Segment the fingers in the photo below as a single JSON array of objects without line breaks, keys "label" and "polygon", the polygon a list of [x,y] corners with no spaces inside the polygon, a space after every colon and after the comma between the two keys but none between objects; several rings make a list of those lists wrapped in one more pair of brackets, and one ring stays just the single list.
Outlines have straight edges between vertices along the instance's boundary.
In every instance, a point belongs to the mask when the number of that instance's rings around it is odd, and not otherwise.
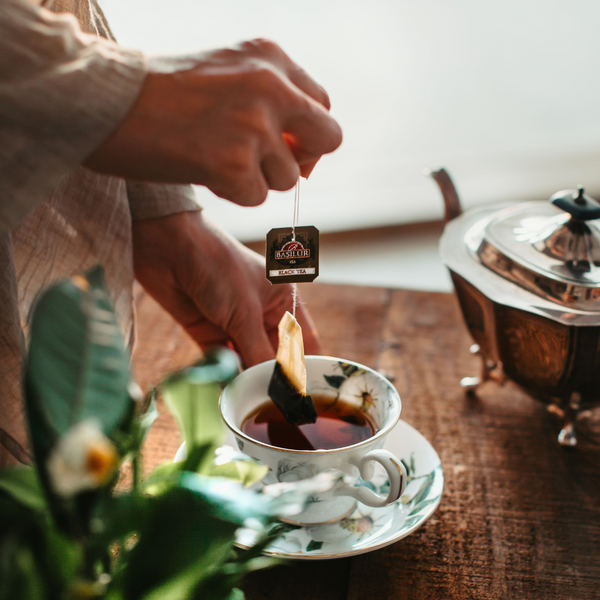
[{"label": "fingers", "polygon": [[331,106],[329,97],[325,89],[310,77],[310,75],[299,66],[275,43],[264,38],[260,38],[242,43],[240,47],[245,51],[253,54],[267,60],[281,69],[287,76],[293,84],[328,110]]},{"label": "fingers", "polygon": [[[266,199],[270,188],[262,169],[262,164],[258,164],[258,159],[256,164],[249,175],[226,178],[218,178],[216,182],[211,180],[205,182],[206,187],[216,195],[235,204],[248,207],[257,206],[263,203]],[[271,176],[276,176],[276,173],[271,173]],[[274,170],[273,165],[270,170]]]},{"label": "fingers", "polygon": [[266,181],[270,189],[280,191],[290,190],[295,184],[300,174],[300,167],[291,150],[282,137],[279,140],[273,141],[273,150],[264,157],[261,164],[262,171]]},{"label": "fingers", "polygon": [[[284,139],[300,167],[301,174],[306,177],[310,174],[321,156],[334,151],[342,143],[342,132],[340,126],[328,113],[330,106],[329,96],[323,88],[318,84],[301,68],[289,58],[277,44],[263,39],[242,43],[241,49],[275,66],[282,76],[278,82],[276,78],[264,78],[271,84],[279,83],[280,90],[269,90],[273,98],[283,98],[277,108],[281,112],[279,125],[283,131]],[[284,164],[282,152],[278,151],[273,153],[279,163]],[[292,85],[282,86],[286,77]],[[289,189],[290,185],[271,189]]]},{"label": "fingers", "polygon": [[339,147],[342,141],[342,130],[338,123],[331,117],[327,111],[316,102],[306,99],[300,106],[290,111],[283,124],[286,140],[296,159],[300,165],[314,163],[324,154],[331,153]]}]

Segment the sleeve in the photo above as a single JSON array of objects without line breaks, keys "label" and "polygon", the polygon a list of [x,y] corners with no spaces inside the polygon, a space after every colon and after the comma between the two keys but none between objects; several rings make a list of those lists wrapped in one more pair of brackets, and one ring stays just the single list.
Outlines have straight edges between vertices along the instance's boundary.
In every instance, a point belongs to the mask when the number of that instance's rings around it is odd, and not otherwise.
[{"label": "sleeve", "polygon": [[12,229],[30,209],[43,200],[56,186],[62,177],[78,166],[117,126],[126,116],[138,96],[146,74],[145,58],[142,53],[121,48],[111,41],[81,32],[76,20],[72,15],[55,15],[24,0],[0,0],[0,233]]},{"label": "sleeve", "polygon": [[192,185],[166,184],[127,181],[127,193],[132,219],[137,220],[155,218],[182,212],[202,210],[197,202]]}]

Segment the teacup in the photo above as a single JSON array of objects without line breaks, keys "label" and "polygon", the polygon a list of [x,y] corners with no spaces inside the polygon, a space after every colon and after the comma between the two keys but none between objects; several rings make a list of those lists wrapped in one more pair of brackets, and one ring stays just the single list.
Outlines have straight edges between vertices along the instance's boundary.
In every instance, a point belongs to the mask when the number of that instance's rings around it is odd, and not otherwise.
[{"label": "teacup", "polygon": [[[393,385],[383,376],[370,368],[351,361],[326,356],[306,356],[307,392],[313,395],[325,395],[355,406],[366,414],[375,429],[374,434],[361,442],[333,449],[297,450],[275,446],[252,438],[241,430],[245,419],[260,406],[269,400],[267,390],[274,368],[273,360],[251,367],[240,374],[223,391],[220,401],[220,410],[225,423],[232,432],[241,451],[267,465],[270,469],[263,483],[287,482],[306,479],[325,471],[336,470],[345,474],[343,480],[331,490],[313,497],[304,511],[285,521],[299,525],[312,525],[329,523],[343,518],[355,511],[357,500],[369,507],[387,506],[400,498],[406,486],[407,474],[402,462],[383,447],[386,438],[399,420],[401,412],[401,400]],[[364,484],[375,474],[374,463],[378,463],[386,470],[389,480],[389,491],[386,496],[375,492]]]}]

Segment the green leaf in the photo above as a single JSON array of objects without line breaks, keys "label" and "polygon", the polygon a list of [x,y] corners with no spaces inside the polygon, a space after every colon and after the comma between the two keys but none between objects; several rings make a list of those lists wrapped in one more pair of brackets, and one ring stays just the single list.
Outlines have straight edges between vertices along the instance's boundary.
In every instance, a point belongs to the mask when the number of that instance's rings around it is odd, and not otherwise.
[{"label": "green leaf", "polygon": [[416,505],[413,507],[409,514],[409,516],[419,513],[422,510],[427,506],[434,503],[438,500],[439,496],[438,497],[421,501]]},{"label": "green leaf", "polygon": [[156,394],[156,390],[154,387],[149,394],[149,401],[147,410],[140,419],[140,427],[141,441],[140,446],[146,438],[152,426],[158,417],[159,413],[157,407]]},{"label": "green leaf", "polygon": [[348,377],[352,376],[359,369],[357,366],[342,362],[338,362],[345,376]]},{"label": "green leaf", "polygon": [[56,283],[45,291],[35,306],[31,326],[31,340],[25,376],[25,396],[33,447],[38,464],[43,464],[55,442],[76,424],[86,419],[97,419],[106,435],[110,436],[131,409],[128,385],[130,380],[129,357],[124,345],[104,283],[102,267],[96,267],[86,274],[86,278],[78,277]]},{"label": "green leaf", "polygon": [[422,519],[422,517],[417,515],[417,516],[408,517],[405,522],[403,526],[404,527],[408,528],[412,526],[420,520]]},{"label": "green leaf", "polygon": [[181,484],[189,484],[188,487],[173,487],[159,496],[150,498],[150,508],[143,532],[141,532],[137,543],[130,552],[127,566],[119,580],[118,586],[127,600],[136,600],[140,599],[183,600],[198,583],[231,556],[235,531],[238,527],[239,515],[234,519],[229,519],[232,515],[231,506],[224,509],[216,504],[228,498],[225,494],[214,494],[208,499],[203,492],[203,482],[191,481],[202,479],[197,475],[184,472],[181,476]]},{"label": "green leaf", "polygon": [[17,598],[20,600],[44,600],[47,596],[43,578],[36,563],[32,549],[24,546],[17,547],[12,558],[12,570],[9,580],[4,582],[0,588],[0,598],[7,600]]},{"label": "green leaf", "polygon": [[271,519],[273,515],[273,507],[277,507],[277,502],[261,493],[242,488],[239,483],[220,478],[208,477],[187,472],[180,474],[179,485],[182,489],[188,490],[202,498],[206,511],[215,517],[239,526],[243,525],[248,518],[252,518],[265,522]]},{"label": "green leaf", "polygon": [[357,482],[355,483],[355,487],[366,487],[371,490],[375,492],[377,491],[375,485],[370,481],[359,478]]},{"label": "green leaf", "polygon": [[323,545],[323,541],[319,541],[311,540],[307,546],[306,549],[308,552],[321,549]]},{"label": "green leaf", "polygon": [[[17,502],[6,496],[0,494],[0,599],[27,597],[29,586],[28,578],[34,583],[37,577],[44,591],[40,591],[38,584],[33,587],[38,597],[56,598],[62,596],[62,592],[78,571],[81,560],[79,548],[57,531],[47,515]],[[26,585],[20,593],[10,593],[6,590],[21,589],[22,585]]]},{"label": "green leaf", "polygon": [[414,505],[416,505],[425,499],[432,487],[434,478],[433,473],[429,473],[423,482],[420,488],[410,502]]},{"label": "green leaf", "polygon": [[214,477],[223,477],[241,483],[244,487],[248,487],[261,480],[265,477],[269,470],[267,466],[257,461],[249,459],[243,460],[233,460],[229,462],[221,464],[214,464],[213,462],[207,470],[206,475]]},{"label": "green leaf", "polygon": [[215,449],[213,445],[208,444],[194,448],[181,464],[180,471],[190,471],[211,477],[223,477],[240,483],[246,488],[263,479],[270,469],[262,463],[235,450],[228,446],[223,446],[217,449],[215,454]]},{"label": "green leaf", "polygon": [[121,543],[134,533],[138,533],[144,530],[153,506],[151,497],[143,494],[134,493],[111,495],[103,498],[98,507],[94,516],[94,525],[92,533],[87,541],[89,556],[95,560],[101,560],[105,552],[115,543]]},{"label": "green leaf", "polygon": [[334,375],[324,375],[325,380],[326,380],[329,385],[330,386],[336,389],[339,389],[344,382],[348,379],[344,376]]},{"label": "green leaf", "polygon": [[209,461],[214,457],[214,445],[210,442],[199,446],[193,447],[191,451],[183,462],[181,468],[182,471],[202,472],[202,466],[206,465],[205,470],[211,469]]},{"label": "green leaf", "polygon": [[[225,349],[219,349],[208,353],[202,363],[173,375],[166,380],[160,387],[166,405],[177,421],[181,437],[185,440],[189,453],[196,447],[210,445],[215,449],[222,444],[226,436],[226,430],[219,412],[218,402],[222,387],[228,383],[238,372],[237,360],[233,352]],[[211,452],[205,460],[213,457]]]},{"label": "green leaf", "polygon": [[143,489],[146,494],[154,496],[158,495],[168,490],[172,485],[177,483],[182,470],[182,463],[168,461],[160,464],[147,476],[143,483]]},{"label": "green leaf", "polygon": [[47,505],[44,493],[36,470],[30,466],[20,465],[0,471],[0,490],[8,494],[22,504],[36,511],[43,511],[47,510]]}]

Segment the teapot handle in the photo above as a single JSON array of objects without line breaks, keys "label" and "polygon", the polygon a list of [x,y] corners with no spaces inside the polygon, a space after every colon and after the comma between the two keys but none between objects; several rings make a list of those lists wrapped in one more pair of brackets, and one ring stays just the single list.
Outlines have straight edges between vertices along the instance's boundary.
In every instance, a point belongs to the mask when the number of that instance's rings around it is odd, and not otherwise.
[{"label": "teapot handle", "polygon": [[443,168],[436,171],[431,170],[426,173],[435,180],[442,194],[444,200],[445,208],[444,224],[461,215],[463,211],[460,202],[457,191],[449,175],[445,169]]}]

